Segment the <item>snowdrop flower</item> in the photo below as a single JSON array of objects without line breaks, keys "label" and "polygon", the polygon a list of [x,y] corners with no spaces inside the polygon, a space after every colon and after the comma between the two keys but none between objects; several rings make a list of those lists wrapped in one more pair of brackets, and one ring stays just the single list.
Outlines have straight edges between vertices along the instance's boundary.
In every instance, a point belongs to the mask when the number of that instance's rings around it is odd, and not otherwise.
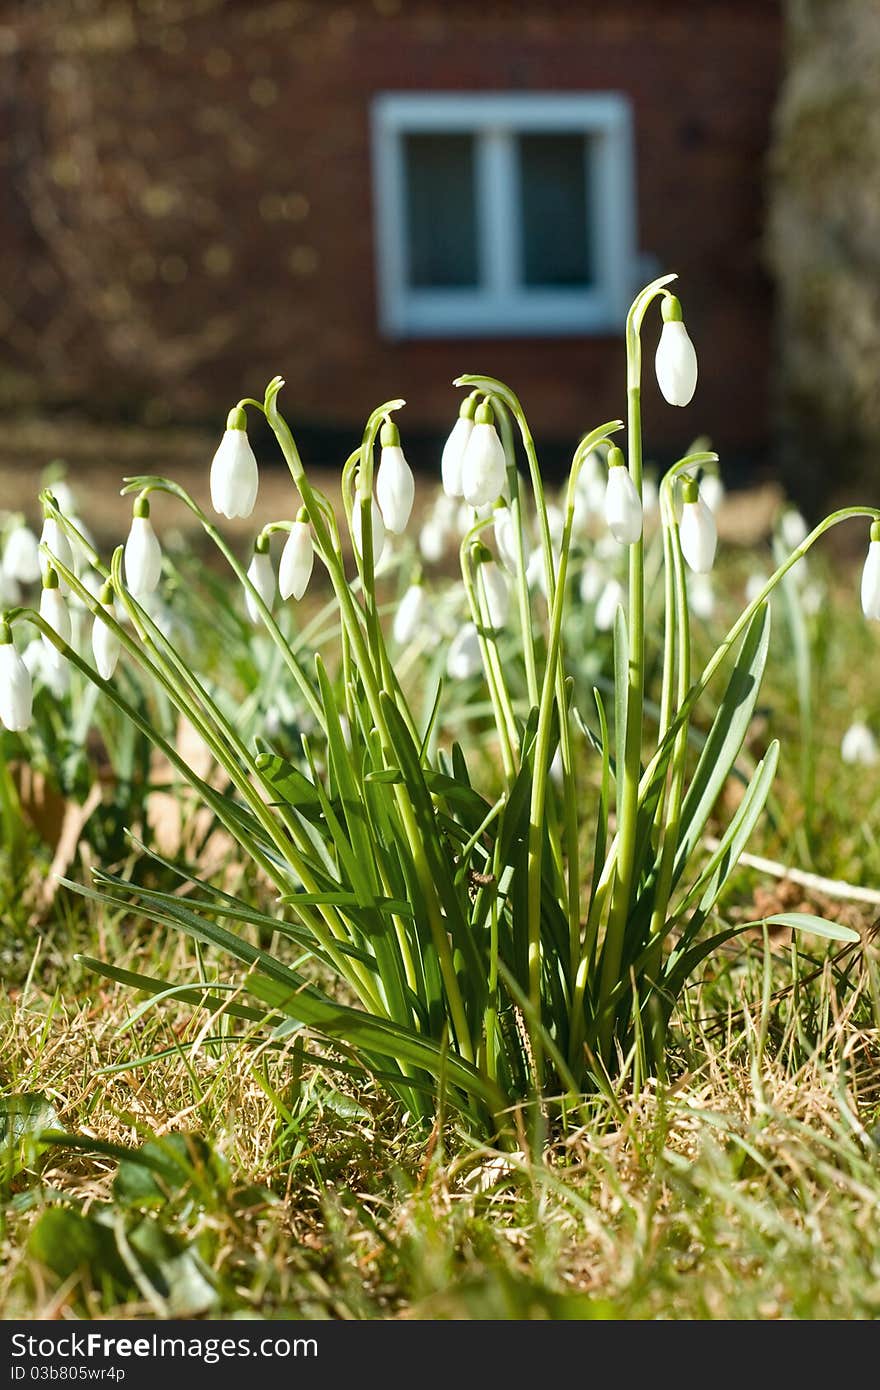
[{"label": "snowdrop flower", "polygon": [[419,531],[419,549],[422,556],[428,563],[438,563],[446,553],[448,537],[448,529],[436,519],[432,517],[425,522]]},{"label": "snowdrop flower", "polygon": [[490,627],[494,629],[503,628],[507,620],[510,604],[510,596],[507,582],[499,566],[491,557],[490,553],[484,546],[478,546],[476,558],[478,579],[481,583]]},{"label": "snowdrop flower", "polygon": [[756,601],[768,582],[769,576],[760,572],[755,572],[747,579],[745,587],[745,595],[746,603],[750,604]]},{"label": "snowdrop flower", "polygon": [[536,590],[545,597],[547,588],[545,563],[542,545],[536,545],[529,555],[526,567],[526,580],[529,590]]},{"label": "snowdrop flower", "polygon": [[607,581],[598,599],[595,610],[594,621],[597,631],[610,631],[613,627],[618,607],[623,603],[625,597],[623,588],[619,581],[613,578]]},{"label": "snowdrop flower", "polygon": [[278,581],[279,591],[282,599],[286,600],[292,597],[299,602],[306,591],[313,570],[314,560],[314,547],[310,528],[307,521],[307,514],[303,508],[292,524],[280,558]]},{"label": "snowdrop flower", "polygon": [[[60,522],[52,514],[46,514],[40,538],[40,544],[45,546],[53,557],[66,568],[73,571],[75,567],[74,554],[69,540]],[[63,592],[68,592],[68,586],[63,582],[61,586]]]},{"label": "snowdrop flower", "polygon": [[844,733],[841,743],[841,760],[848,764],[857,764],[863,766],[874,766],[880,761],[880,748],[874,735],[865,723],[856,720]]},{"label": "snowdrop flower", "polygon": [[380,461],[375,483],[376,498],[386,529],[393,534],[403,534],[413,507],[415,488],[414,477],[401,448],[399,430],[393,422],[387,420],[382,427],[380,437],[381,448]]},{"label": "snowdrop flower", "polygon": [[715,595],[711,579],[708,574],[696,572],[686,588],[691,609],[695,615],[705,621],[709,621],[713,617],[715,610]]},{"label": "snowdrop flower", "polygon": [[683,506],[680,527],[680,542],[683,555],[691,569],[700,574],[708,573],[713,566],[717,544],[717,529],[712,513],[701,496],[699,484],[695,478],[689,476],[684,478],[682,485]]},{"label": "snowdrop flower", "polygon": [[[48,625],[66,645],[71,645],[72,633],[71,617],[61,592],[57,573],[50,565],[45,572],[39,608],[40,615]],[[49,666],[57,669],[63,666],[64,658],[47,636],[43,635],[43,642]]]},{"label": "snowdrop flower", "polygon": [[868,552],[863,569],[861,581],[861,601],[863,612],[867,618],[880,621],[880,521],[875,520],[871,526]]},{"label": "snowdrop flower", "polygon": [[476,627],[470,622],[460,628],[451,642],[447,658],[447,673],[451,679],[466,680],[478,674],[481,669],[481,657],[479,641]]},{"label": "snowdrop flower", "polygon": [[[247,577],[267,608],[271,608],[275,594],[275,577],[269,552],[269,537],[261,534],[256,541],[252,558],[247,573]],[[256,624],[260,621],[262,614],[253,594],[246,588],[245,599],[247,611],[251,621]]]},{"label": "snowdrop flower", "polygon": [[796,508],[788,508],[781,516],[779,520],[779,535],[786,550],[792,551],[802,544],[808,534],[808,527],[804,518]]},{"label": "snowdrop flower", "polygon": [[561,508],[551,503],[546,506],[546,516],[553,549],[558,552],[560,548],[565,524],[565,517]]},{"label": "snowdrop flower", "polygon": [[722,479],[718,474],[707,472],[700,478],[700,493],[704,502],[712,513],[716,514],[724,499],[726,491]]},{"label": "snowdrop flower", "polygon": [[11,732],[23,732],[29,727],[32,719],[32,682],[30,673],[21,656],[17,653],[13,644],[11,628],[5,621],[0,621],[0,723]]},{"label": "snowdrop flower", "polygon": [[[371,497],[370,502],[373,560],[374,569],[379,563],[385,547],[386,535],[383,519],[375,498]],[[358,481],[355,487],[352,520],[352,540],[358,555],[363,557],[362,506],[365,500]]]},{"label": "snowdrop flower", "polygon": [[805,584],[801,593],[801,603],[806,616],[815,616],[820,613],[825,604],[827,596],[824,585],[816,579]]},{"label": "snowdrop flower", "polygon": [[246,518],[250,516],[255,504],[259,483],[258,466],[246,432],[246,413],[243,407],[238,406],[229,412],[226,429],[212,460],[210,471],[210,487],[212,506],[217,513],[231,519],[237,517]]},{"label": "snowdrop flower", "polygon": [[35,583],[40,579],[41,569],[38,537],[23,523],[14,528],[8,536],[3,552],[2,563],[3,574],[8,580],[25,585]]},{"label": "snowdrop flower", "polygon": [[576,500],[581,498],[587,513],[601,513],[603,508],[606,488],[606,469],[602,457],[597,451],[593,450],[585,458],[576,482]]},{"label": "snowdrop flower", "polygon": [[128,589],[135,598],[141,599],[155,591],[158,586],[161,575],[162,556],[161,548],[150,520],[150,505],[147,497],[139,496],[134,503],[132,521],[124,552],[125,578]]},{"label": "snowdrop flower", "polygon": [[509,572],[515,573],[518,565],[518,547],[515,521],[511,509],[505,505],[499,505],[493,512],[493,531],[499,558]]},{"label": "snowdrop flower", "polygon": [[[116,668],[121,650],[121,640],[100,613],[95,613],[91,639],[93,656],[98,674],[105,680],[111,679]],[[102,608],[112,610],[114,599],[112,584],[108,583],[102,587],[99,598]]]},{"label": "snowdrop flower", "polygon": [[42,637],[36,637],[22,651],[22,660],[31,677],[32,683],[39,682],[50,692],[54,699],[61,700],[68,694],[70,685],[69,666],[66,662],[54,663],[48,655]]},{"label": "snowdrop flower", "polygon": [[474,426],[474,418],[478,393],[474,391],[462,402],[458,417],[443,448],[441,459],[441,480],[444,493],[450,498],[462,497],[462,470],[464,457]]},{"label": "snowdrop flower", "polygon": [[654,477],[649,474],[642,477],[642,508],[644,517],[653,516],[659,510],[659,491],[657,483]]},{"label": "snowdrop flower", "polygon": [[491,503],[503,492],[506,479],[506,460],[503,447],[494,425],[494,413],[488,401],[484,400],[476,410],[474,424],[462,460],[461,485],[465,501],[475,508]]},{"label": "snowdrop flower", "polygon": [[409,586],[400,601],[396,610],[392,627],[393,640],[400,646],[406,646],[414,639],[423,624],[427,607],[427,600],[424,588],[421,583],[414,583]]},{"label": "snowdrop flower", "polygon": [[642,505],[636,488],[625,464],[623,454],[619,448],[612,446],[608,453],[608,478],[605,496],[605,515],[609,530],[619,545],[630,545],[638,541],[642,533]]},{"label": "snowdrop flower", "polygon": [[669,404],[683,407],[689,404],[696,389],[698,369],[695,350],[683,323],[680,302],[674,295],[666,295],[662,307],[663,326],[655,357],[655,370],[661,393]]},{"label": "snowdrop flower", "polygon": [[582,569],[579,587],[580,598],[584,603],[592,605],[596,602],[603,589],[606,578],[603,568],[595,558],[591,557],[585,561]]},{"label": "snowdrop flower", "polygon": [[51,492],[58,510],[67,516],[73,516],[77,513],[78,507],[77,501],[74,491],[64,478],[59,478],[49,484]]}]

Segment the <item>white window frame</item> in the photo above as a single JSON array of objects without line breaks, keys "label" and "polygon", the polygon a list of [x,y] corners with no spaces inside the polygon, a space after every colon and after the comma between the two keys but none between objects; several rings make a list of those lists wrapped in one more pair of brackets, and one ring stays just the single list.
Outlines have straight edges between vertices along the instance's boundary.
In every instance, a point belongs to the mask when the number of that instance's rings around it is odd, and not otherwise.
[{"label": "white window frame", "polygon": [[[372,103],[372,141],[378,304],[381,329],[391,338],[506,335],[539,336],[588,335],[622,331],[636,276],[633,134],[629,100],[620,93],[447,94],[384,93]],[[593,138],[589,207],[596,283],[588,288],[525,286],[517,263],[520,238],[515,139],[520,133],[579,133]],[[419,289],[408,285],[407,266],[404,136],[425,132],[474,134],[475,139],[479,285],[466,288]]]}]

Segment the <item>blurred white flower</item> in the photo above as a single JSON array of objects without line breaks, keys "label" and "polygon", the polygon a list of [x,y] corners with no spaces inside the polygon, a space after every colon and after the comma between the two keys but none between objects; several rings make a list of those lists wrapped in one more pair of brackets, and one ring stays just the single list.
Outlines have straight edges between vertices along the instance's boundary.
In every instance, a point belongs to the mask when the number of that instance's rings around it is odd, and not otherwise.
[{"label": "blurred white flower", "polygon": [[844,763],[865,766],[875,766],[880,760],[880,750],[873,732],[862,722],[856,721],[844,733],[841,744],[841,757]]},{"label": "blurred white flower", "polygon": [[625,602],[625,592],[618,580],[612,578],[607,581],[597,601],[594,617],[595,626],[598,631],[610,631],[613,627],[618,607]]},{"label": "blurred white flower", "polygon": [[785,549],[790,552],[796,549],[806,538],[808,534],[808,527],[804,518],[796,508],[789,508],[783,512],[779,519],[778,526],[779,535]]},{"label": "blurred white flower", "polygon": [[427,599],[424,588],[421,584],[411,584],[399,601],[393,620],[392,633],[394,640],[399,646],[406,646],[416,637],[425,620],[427,605]]},{"label": "blurred white flower", "polygon": [[583,602],[591,605],[595,603],[601,593],[606,581],[606,574],[604,569],[597,559],[591,557],[585,560],[581,574],[579,589],[580,596]]},{"label": "blurred white flower", "polygon": [[495,630],[504,627],[508,617],[510,600],[508,584],[501,569],[494,561],[488,560],[478,565],[478,573],[482,583],[490,626]]},{"label": "blurred white flower", "polygon": [[709,621],[714,615],[716,602],[711,576],[705,573],[695,572],[688,582],[688,595],[690,606],[695,615],[705,621]]},{"label": "blurred white flower", "polygon": [[451,642],[447,658],[447,673],[451,679],[464,680],[472,677],[480,672],[482,666],[478,634],[474,624],[470,622],[461,627]]},{"label": "blurred white flower", "polygon": [[17,525],[9,534],[3,550],[2,563],[2,572],[7,579],[24,585],[36,583],[40,579],[41,569],[38,537],[26,524]]},{"label": "blurred white flower", "polygon": [[612,448],[609,452],[609,467],[605,501],[605,515],[609,530],[619,545],[631,545],[638,541],[642,534],[642,505],[637,491],[619,449]]}]

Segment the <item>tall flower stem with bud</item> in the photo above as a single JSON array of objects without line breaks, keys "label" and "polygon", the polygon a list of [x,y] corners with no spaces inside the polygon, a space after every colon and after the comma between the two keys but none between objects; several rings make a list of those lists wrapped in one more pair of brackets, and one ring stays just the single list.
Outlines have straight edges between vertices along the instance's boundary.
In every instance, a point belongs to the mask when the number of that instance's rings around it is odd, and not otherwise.
[{"label": "tall flower stem with bud", "polygon": [[[599,1044],[603,1060],[608,1062],[613,1026],[613,1013],[610,1000],[618,980],[631,897],[638,813],[638,797],[644,706],[644,541],[642,535],[630,546],[627,633],[628,662],[623,769],[618,774],[618,823],[619,851],[602,958],[600,990],[602,1018]],[[675,276],[669,274],[653,282],[633,301],[626,323],[628,467],[633,486],[641,499],[642,485],[641,378],[641,328],[649,306]]]}]

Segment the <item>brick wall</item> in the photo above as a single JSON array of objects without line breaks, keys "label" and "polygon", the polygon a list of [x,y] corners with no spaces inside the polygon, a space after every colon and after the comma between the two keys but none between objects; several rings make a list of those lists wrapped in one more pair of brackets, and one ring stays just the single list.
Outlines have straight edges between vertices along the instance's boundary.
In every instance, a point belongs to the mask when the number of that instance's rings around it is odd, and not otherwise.
[{"label": "brick wall", "polygon": [[463,0],[324,0],[44,0],[0,21],[0,175],[6,194],[0,214],[0,310],[7,319],[0,380],[3,406],[86,400],[92,412],[160,421],[218,417],[242,392],[257,394],[276,371],[285,376],[291,418],[355,429],[378,400],[403,394],[413,426],[444,429],[456,410],[450,379],[460,371],[484,371],[507,380],[520,393],[537,433],[569,437],[622,410],[623,352],[621,338],[383,342],[376,326],[368,114],[372,94],[384,90],[620,90],[632,98],[637,135],[638,248],[679,273],[686,318],[700,355],[702,379],[693,405],[673,412],[646,391],[647,441],[663,456],[705,430],[731,455],[756,455],[767,438],[770,314],[767,283],[760,269],[763,162],[778,79],[780,23],[776,5],[756,0],[630,0],[466,4]]}]

